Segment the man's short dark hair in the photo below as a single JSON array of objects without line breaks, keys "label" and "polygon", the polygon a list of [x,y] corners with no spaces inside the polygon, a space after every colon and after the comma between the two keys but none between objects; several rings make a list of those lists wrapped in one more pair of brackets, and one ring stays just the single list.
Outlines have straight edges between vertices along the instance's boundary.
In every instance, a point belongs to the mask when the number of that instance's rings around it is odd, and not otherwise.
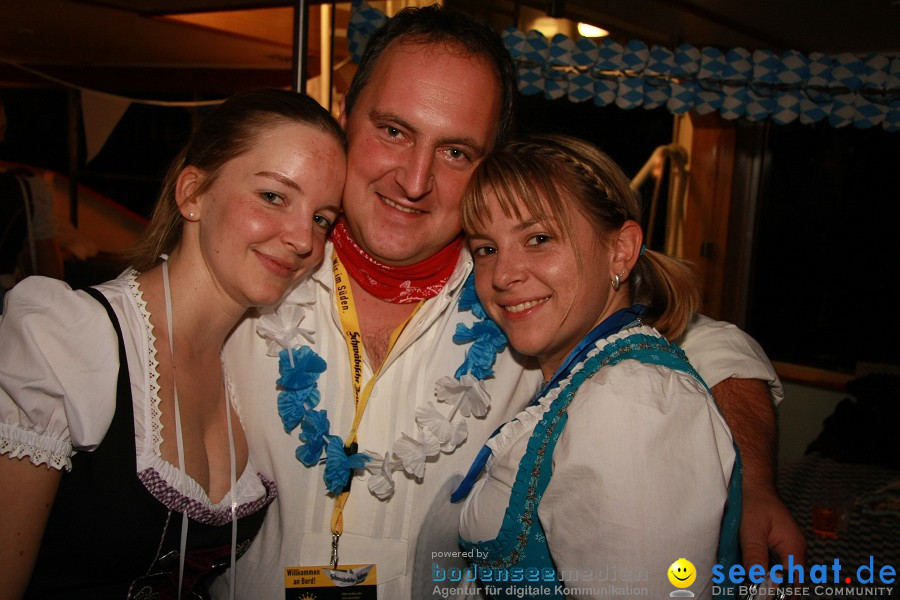
[{"label": "man's short dark hair", "polygon": [[485,58],[495,69],[501,89],[501,104],[496,143],[501,145],[511,134],[514,118],[515,99],[517,91],[515,66],[499,35],[488,26],[477,22],[465,15],[435,5],[421,8],[410,7],[403,9],[391,18],[372,34],[366,46],[355,75],[345,96],[345,111],[349,115],[360,94],[368,83],[379,57],[391,43],[401,38],[408,42],[430,44],[446,44],[457,46],[468,56],[479,56]]}]

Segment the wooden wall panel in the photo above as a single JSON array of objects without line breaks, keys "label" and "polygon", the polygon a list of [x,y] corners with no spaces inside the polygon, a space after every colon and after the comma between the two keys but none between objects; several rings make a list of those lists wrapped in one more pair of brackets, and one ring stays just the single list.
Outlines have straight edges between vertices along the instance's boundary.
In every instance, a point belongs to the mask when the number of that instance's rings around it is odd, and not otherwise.
[{"label": "wooden wall panel", "polygon": [[723,311],[724,288],[727,284],[726,260],[736,141],[736,128],[734,123],[724,120],[716,112],[704,116],[690,115],[692,130],[689,152],[690,156],[689,177],[682,250],[682,256],[695,264],[703,290],[704,297],[702,312],[714,318],[721,318]]}]

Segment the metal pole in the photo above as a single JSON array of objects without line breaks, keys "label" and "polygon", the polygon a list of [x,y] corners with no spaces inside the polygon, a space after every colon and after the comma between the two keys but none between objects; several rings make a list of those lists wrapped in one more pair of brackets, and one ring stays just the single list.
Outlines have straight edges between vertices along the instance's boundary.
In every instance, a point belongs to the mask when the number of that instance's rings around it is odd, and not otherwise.
[{"label": "metal pole", "polygon": [[324,3],[320,5],[320,31],[321,38],[320,45],[321,53],[320,64],[321,86],[322,91],[321,102],[328,111],[332,112],[332,85],[333,59],[335,8],[333,3]]},{"label": "metal pole", "polygon": [[307,35],[309,15],[309,0],[295,0],[294,9],[293,52],[292,70],[293,74],[292,90],[302,93],[306,93],[306,85],[308,77],[307,56]]}]

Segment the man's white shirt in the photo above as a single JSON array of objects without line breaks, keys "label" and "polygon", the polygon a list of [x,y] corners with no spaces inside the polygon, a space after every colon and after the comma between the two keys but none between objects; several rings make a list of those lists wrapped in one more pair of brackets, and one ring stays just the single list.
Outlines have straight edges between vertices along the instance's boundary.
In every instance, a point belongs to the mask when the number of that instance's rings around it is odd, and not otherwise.
[{"label": "man's white shirt", "polygon": [[[484,381],[492,401],[485,418],[455,416],[453,422],[466,421],[468,438],[451,453],[441,453],[427,461],[424,477],[418,481],[401,470],[394,473],[395,490],[391,499],[379,500],[367,487],[368,472],[353,478],[349,499],[343,513],[344,530],[339,547],[341,564],[376,564],[379,598],[386,600],[430,597],[434,588],[432,566],[465,566],[463,558],[447,558],[457,551],[459,505],[450,505],[449,496],[490,434],[527,405],[541,381],[540,370],[528,367],[507,348],[498,355],[493,376]],[[279,493],[255,542],[237,564],[237,598],[284,598],[285,567],[328,565],[332,538],[330,525],[334,503],[323,482],[323,464],[308,468],[295,458],[300,428],[286,434],[278,413],[276,380],[279,376],[277,357],[267,355],[267,342],[256,332],[258,317],[244,319],[225,345],[225,359],[240,402],[238,409],[254,463],[263,475],[275,479]],[[470,326],[476,319],[470,311],[458,311],[457,303],[465,281],[472,269],[471,257],[465,249],[441,294],[425,302],[406,326],[378,374],[358,430],[359,450],[385,454],[403,433],[416,437],[415,408],[435,399],[435,381],[453,375],[463,361],[469,345],[452,341],[458,323]],[[327,260],[284,300],[282,307],[315,298],[300,326],[315,331],[310,347],[328,363],[319,379],[320,409],[327,410],[331,433],[346,439],[352,426],[355,406],[349,354],[337,310],[331,261]],[[704,369],[712,365],[710,387],[728,376],[761,378],[769,381],[773,399],[781,399],[781,384],[758,345],[738,328],[700,317],[684,339],[686,353],[705,379]],[[215,586],[216,597],[226,597],[227,577],[220,577]],[[362,388],[373,377],[373,370],[368,361],[363,365]],[[446,416],[451,408],[441,403],[438,407]],[[721,361],[708,354],[727,352]],[[332,247],[328,243],[324,255],[330,258]]]}]

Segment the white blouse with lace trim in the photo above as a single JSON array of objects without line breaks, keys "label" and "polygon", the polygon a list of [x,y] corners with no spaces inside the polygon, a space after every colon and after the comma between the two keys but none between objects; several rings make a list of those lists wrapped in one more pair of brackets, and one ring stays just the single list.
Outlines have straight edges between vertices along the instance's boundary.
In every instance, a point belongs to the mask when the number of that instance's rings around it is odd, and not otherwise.
[{"label": "white blouse with lace trim", "polygon": [[[74,291],[61,281],[40,277],[27,278],[7,294],[4,316],[0,322],[0,429],[0,453],[13,458],[30,457],[31,463],[70,470],[73,453],[94,450],[102,441],[110,425],[115,410],[118,351],[117,337],[104,308],[84,291]],[[116,279],[98,286],[117,314],[124,336],[133,400],[137,473],[152,469],[174,490],[213,513],[230,510],[231,494],[213,504],[200,484],[160,457],[162,434],[155,337],[135,271],[127,271]],[[250,461],[234,486],[237,505],[258,501],[267,495],[266,488]],[[226,391],[229,401],[234,405],[234,389],[225,371]]]},{"label": "white blouse with lace trim", "polygon": [[[557,514],[579,514],[579,524],[595,518],[600,522],[645,522],[648,515],[666,515],[672,497],[662,482],[673,480],[690,482],[704,499],[694,514],[721,514],[734,457],[730,433],[711,396],[691,375],[664,367],[628,360],[604,368],[583,384],[567,409],[568,422],[552,455],[554,477],[540,509],[541,520]],[[483,541],[495,538],[500,530],[520,465],[534,430],[563,389],[584,366],[583,360],[562,383],[501,427],[498,433],[485,443],[492,450],[485,471],[468,496],[462,510],[460,532],[466,540]],[[621,478],[658,487],[655,497],[641,497],[644,508],[635,518],[635,498],[623,492],[621,485],[602,489],[601,495],[612,502],[602,510],[600,501],[590,495],[596,482],[608,483]],[[656,329],[638,325],[599,341],[587,356],[594,356],[610,343],[635,334],[660,337]],[[648,458],[647,448],[655,446],[665,447],[676,456],[693,458],[682,464]],[[597,511],[589,517],[571,510],[577,496],[596,504]],[[578,476],[556,477],[572,465]],[[632,469],[635,457],[640,457],[641,473]],[[600,529],[584,528],[584,535],[591,537]],[[709,533],[714,539],[718,533],[718,519]]]}]

